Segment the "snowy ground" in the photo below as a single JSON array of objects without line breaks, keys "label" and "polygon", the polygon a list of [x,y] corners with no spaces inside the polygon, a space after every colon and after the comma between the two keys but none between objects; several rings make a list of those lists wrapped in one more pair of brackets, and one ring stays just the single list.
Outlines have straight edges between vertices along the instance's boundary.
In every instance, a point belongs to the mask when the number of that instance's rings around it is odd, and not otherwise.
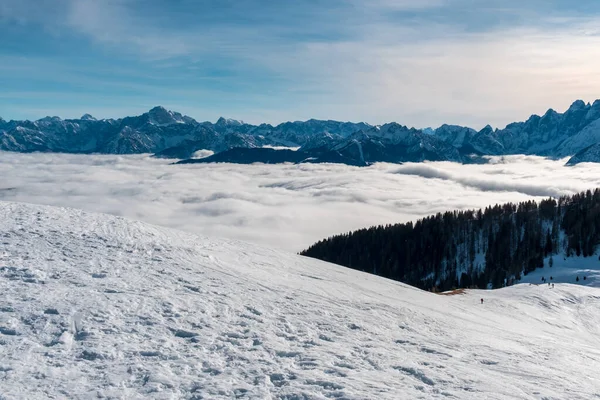
[{"label": "snowy ground", "polygon": [[[569,283],[587,286],[600,287],[600,262],[598,254],[590,257],[575,256],[567,257],[562,253],[557,255],[553,255],[553,266],[549,267],[549,258],[546,258],[544,268],[540,268],[522,277],[520,283],[527,283],[542,284],[542,278],[551,283]],[[579,277],[579,281],[576,281],[577,277]]]},{"label": "snowy ground", "polygon": [[462,295],[444,296],[427,293],[398,283],[318,261],[234,241],[213,240],[127,220],[66,209],[0,202],[0,399],[92,398],[223,399],[587,399],[600,398],[600,297],[599,289],[559,283],[556,287],[521,285],[496,291],[471,291]]}]

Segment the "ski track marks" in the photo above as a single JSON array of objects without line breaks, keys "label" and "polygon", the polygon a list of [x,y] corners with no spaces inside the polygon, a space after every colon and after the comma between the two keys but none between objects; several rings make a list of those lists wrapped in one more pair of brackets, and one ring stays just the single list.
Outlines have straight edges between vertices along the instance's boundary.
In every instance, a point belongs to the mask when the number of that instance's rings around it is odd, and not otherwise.
[{"label": "ski track marks", "polygon": [[[600,396],[600,352],[598,348],[599,290],[560,284],[552,291],[542,287],[524,285],[494,292],[466,292],[459,296],[435,296],[395,282],[290,254],[227,240],[212,240],[105,215],[89,214],[69,209],[0,203],[0,288],[4,298],[0,304],[0,398],[23,398],[290,399],[563,399],[588,399]],[[485,306],[477,303],[481,296],[486,297]]]}]

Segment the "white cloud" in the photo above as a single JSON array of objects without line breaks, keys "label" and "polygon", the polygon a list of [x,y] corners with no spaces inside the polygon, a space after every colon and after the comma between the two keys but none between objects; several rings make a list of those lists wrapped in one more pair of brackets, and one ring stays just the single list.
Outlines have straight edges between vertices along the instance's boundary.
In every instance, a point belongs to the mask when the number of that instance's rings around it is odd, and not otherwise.
[{"label": "white cloud", "polygon": [[279,146],[268,145],[264,145],[263,148],[268,148],[276,150],[289,150],[296,151],[300,149],[300,147]]},{"label": "white cloud", "polygon": [[494,164],[465,166],[449,163],[408,164],[400,166],[392,164],[377,164],[368,168],[358,168],[341,165],[312,164],[267,166],[259,165],[203,164],[179,166],[169,165],[169,161],[142,156],[38,154],[0,153],[0,200],[17,201],[79,208],[90,211],[110,213],[201,234],[239,239],[298,252],[318,240],[331,235],[377,224],[403,222],[446,210],[484,207],[490,204],[567,194],[600,186],[600,165],[584,164],[574,167],[564,167],[562,162],[550,161],[535,157],[505,157]]},{"label": "white cloud", "polygon": [[[69,61],[59,60],[60,65],[47,72],[39,59],[19,60],[16,64],[2,56],[3,66],[18,65],[20,70],[34,64],[42,65],[31,73],[8,71],[10,75],[29,80],[30,75],[47,75],[46,79],[93,89],[111,87],[104,104],[78,93],[90,106],[77,110],[100,115],[110,104],[130,114],[139,112],[142,104],[180,105],[179,110],[199,119],[214,120],[223,113],[255,123],[316,118],[384,123],[394,120],[410,126],[437,126],[443,123],[462,124],[480,128],[489,123],[499,127],[551,108],[564,111],[574,99],[594,100],[600,92],[600,52],[599,19],[595,16],[575,17],[567,13],[561,18],[556,18],[554,8],[540,9],[537,4],[517,6],[515,2],[501,3],[430,0],[421,1],[355,0],[344,4],[321,2],[309,5],[299,3],[288,9],[250,7],[253,2],[244,2],[216,19],[194,24],[164,24],[165,20],[175,22],[182,12],[165,9],[161,20],[160,9],[145,13],[144,2],[129,0],[63,0],[57,1],[5,0],[0,3],[0,21],[7,19],[44,27],[66,40],[74,34],[88,38],[103,51],[94,48],[95,55],[104,56],[106,71],[95,71],[93,67],[69,66]],[[468,30],[458,22],[457,9],[467,9],[484,19],[497,14],[526,15],[530,22],[527,27],[506,23],[483,29]],[[435,9],[439,18],[413,20],[410,14],[425,9]],[[20,104],[8,111],[28,108],[30,114],[49,109],[49,105]],[[61,101],[60,108],[52,106],[53,114],[72,116],[73,105]],[[134,99],[117,96],[122,88],[129,89],[137,95]],[[132,68],[135,76],[121,66],[132,60],[140,63]],[[238,18],[247,10],[252,18],[230,21],[227,17]],[[403,10],[408,15],[395,20],[388,16]],[[226,69],[225,77],[211,76],[211,71]],[[215,99],[208,104],[198,100],[207,98]],[[204,75],[211,82],[195,79]],[[167,81],[156,77],[178,77]],[[253,25],[254,18],[264,23]],[[49,96],[39,96],[45,103]]]},{"label": "white cloud", "polygon": [[[418,176],[427,179],[437,179],[449,181],[484,192],[515,192],[535,197],[558,197],[571,194],[582,189],[576,180],[572,185],[567,182],[560,182],[556,184],[552,182],[551,177],[543,174],[540,176],[536,174],[532,175],[522,174],[519,180],[514,179],[516,171],[512,169],[515,165],[521,166],[522,164],[509,163],[511,168],[498,168],[499,163],[497,160],[490,165],[478,167],[478,174],[472,174],[472,168],[467,168],[454,170],[453,165],[449,163],[435,163],[436,166],[424,163],[420,164],[407,164],[400,167],[396,172],[398,174]],[[559,164],[564,164],[568,159],[558,161]],[[529,159],[530,164],[539,160]]]},{"label": "white cloud", "polygon": [[[576,99],[595,100],[600,92],[600,79],[596,71],[600,70],[600,36],[588,33],[588,22],[549,28],[511,28],[482,33],[466,33],[449,26],[433,26],[425,28],[435,31],[425,39],[419,38],[421,31],[404,27],[374,26],[371,35],[355,41],[315,43],[306,44],[290,64],[285,57],[276,68],[292,70],[304,79],[298,80],[307,92],[312,89],[321,91],[318,103],[321,111],[316,111],[318,117],[360,119],[376,123],[393,120],[416,127],[438,126],[443,123],[466,124],[479,129],[488,123],[501,128],[513,121],[524,120],[532,114],[542,114],[549,108],[564,110]],[[296,111],[315,117],[314,109],[301,109]]]},{"label": "white cloud", "polygon": [[205,158],[211,156],[214,154],[214,151],[202,149],[202,150],[195,151],[191,158],[198,158],[196,159]]}]

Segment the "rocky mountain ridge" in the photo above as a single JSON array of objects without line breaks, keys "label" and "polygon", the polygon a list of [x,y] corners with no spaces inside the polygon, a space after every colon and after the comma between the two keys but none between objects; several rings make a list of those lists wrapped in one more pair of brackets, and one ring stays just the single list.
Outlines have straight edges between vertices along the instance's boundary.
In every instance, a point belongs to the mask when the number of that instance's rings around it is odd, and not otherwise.
[{"label": "rocky mountain ridge", "polygon": [[[7,121],[0,118],[0,150],[23,152],[107,153],[114,154],[153,153],[159,157],[189,159],[197,150],[210,150],[217,153],[237,148],[260,148],[268,146],[300,147],[313,162],[339,162],[365,166],[374,162],[393,162],[448,161],[468,163],[485,156],[519,154],[536,155],[553,158],[561,158],[578,155],[569,161],[570,165],[580,162],[600,162],[600,154],[592,147],[600,142],[600,99],[590,104],[577,99],[563,114],[550,109],[541,116],[533,115],[525,121],[512,123],[501,129],[494,129],[489,125],[478,131],[468,127],[445,124],[436,129],[414,129],[394,122],[376,126],[362,122],[356,123],[313,119],[305,121],[286,122],[275,126],[269,124],[251,125],[237,120],[221,118],[215,123],[197,121],[190,117],[158,106],[141,115],[119,119],[97,119],[87,113],[79,119],[62,119],[58,117],[47,117],[34,121]],[[249,158],[261,161],[261,155],[271,152],[262,152]],[[244,159],[228,161],[244,163]],[[583,157],[581,151],[588,151]]]}]

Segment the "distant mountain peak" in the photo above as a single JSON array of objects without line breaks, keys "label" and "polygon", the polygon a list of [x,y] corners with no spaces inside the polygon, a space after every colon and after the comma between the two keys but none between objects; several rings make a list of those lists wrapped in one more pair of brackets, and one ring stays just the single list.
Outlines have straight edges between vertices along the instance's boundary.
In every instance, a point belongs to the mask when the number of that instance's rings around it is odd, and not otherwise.
[{"label": "distant mountain peak", "polygon": [[228,118],[221,117],[217,120],[216,125],[221,126],[237,126],[244,125],[244,121]]},{"label": "distant mountain peak", "polygon": [[479,133],[486,134],[493,133],[494,131],[494,130],[492,126],[488,124],[482,129],[481,130]]},{"label": "distant mountain peak", "polygon": [[40,122],[47,122],[58,121],[62,121],[62,119],[60,117],[56,116],[47,116],[38,120]]},{"label": "distant mountain peak", "polygon": [[176,123],[182,123],[189,122],[185,120],[188,119],[191,121],[191,118],[187,117],[184,118],[180,113],[168,110],[162,106],[157,106],[148,111],[149,122],[156,125],[168,125]]},{"label": "distant mountain peak", "polygon": [[158,105],[149,110],[149,114],[161,113],[168,112],[169,112],[165,107]]},{"label": "distant mountain peak", "polygon": [[582,100],[575,100],[571,105],[568,110],[568,112],[577,111],[585,108],[586,107],[586,103]]},{"label": "distant mountain peak", "polygon": [[91,115],[87,113],[80,117],[81,120],[90,121],[96,121],[98,120]]}]

